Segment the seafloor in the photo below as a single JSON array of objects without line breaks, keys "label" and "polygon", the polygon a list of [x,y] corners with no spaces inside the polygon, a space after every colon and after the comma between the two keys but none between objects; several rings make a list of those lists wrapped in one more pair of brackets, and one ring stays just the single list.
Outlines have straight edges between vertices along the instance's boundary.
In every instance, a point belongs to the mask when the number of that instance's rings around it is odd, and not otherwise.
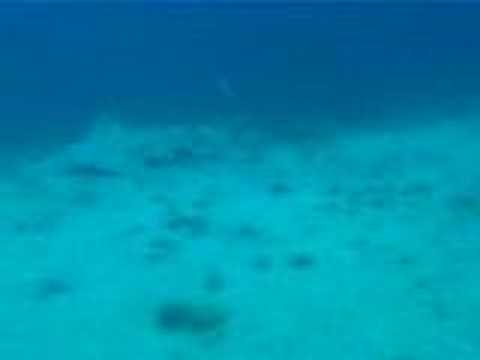
[{"label": "seafloor", "polygon": [[0,229],[0,352],[2,359],[89,360],[107,359],[176,360],[279,360],[335,359],[344,360],[478,360],[480,356],[480,202],[479,129],[473,121],[453,119],[425,122],[423,126],[358,131],[319,131],[295,138],[269,136],[267,132],[235,126],[189,124],[136,128],[103,118],[84,138],[47,156],[33,157],[14,172],[1,178]]}]

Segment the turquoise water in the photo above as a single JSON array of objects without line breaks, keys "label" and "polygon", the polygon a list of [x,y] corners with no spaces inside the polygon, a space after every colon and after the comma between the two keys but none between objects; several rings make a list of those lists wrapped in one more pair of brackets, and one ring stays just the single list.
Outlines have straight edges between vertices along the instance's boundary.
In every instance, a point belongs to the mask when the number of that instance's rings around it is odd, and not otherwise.
[{"label": "turquoise water", "polygon": [[194,3],[0,4],[0,165],[0,357],[8,359],[262,359],[336,359],[355,360],[478,359],[480,354],[479,225],[480,216],[479,121],[480,6],[475,4],[355,3]]}]

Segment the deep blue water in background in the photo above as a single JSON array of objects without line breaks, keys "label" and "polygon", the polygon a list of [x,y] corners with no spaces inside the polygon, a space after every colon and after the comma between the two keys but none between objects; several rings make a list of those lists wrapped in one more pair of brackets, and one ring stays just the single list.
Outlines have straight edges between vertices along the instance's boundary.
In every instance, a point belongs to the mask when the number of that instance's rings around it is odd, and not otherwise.
[{"label": "deep blue water in background", "polygon": [[0,5],[0,143],[30,146],[34,143],[73,136],[86,127],[97,112],[108,110],[142,121],[169,121],[213,118],[217,115],[247,115],[257,122],[263,122],[272,130],[285,123],[302,120],[313,126],[321,125],[321,119],[332,119],[348,126],[385,121],[384,113],[401,110],[436,108],[441,111],[457,111],[471,98],[480,95],[480,4],[359,3],[355,4],[180,4],[89,4]]}]

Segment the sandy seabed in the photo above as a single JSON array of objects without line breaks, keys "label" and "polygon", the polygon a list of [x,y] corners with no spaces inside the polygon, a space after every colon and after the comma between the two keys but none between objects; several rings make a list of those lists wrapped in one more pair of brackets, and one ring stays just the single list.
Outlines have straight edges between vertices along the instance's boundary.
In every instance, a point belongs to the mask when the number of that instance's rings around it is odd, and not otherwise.
[{"label": "sandy seabed", "polygon": [[16,360],[114,359],[171,360],[270,360],[344,359],[349,360],[476,360],[480,358],[480,206],[479,127],[469,122],[443,121],[406,129],[338,132],[327,135],[315,134],[301,140],[275,139],[257,131],[208,125],[180,125],[143,129],[133,128],[103,119],[85,138],[43,158],[25,163],[20,172],[0,180],[0,358]]}]

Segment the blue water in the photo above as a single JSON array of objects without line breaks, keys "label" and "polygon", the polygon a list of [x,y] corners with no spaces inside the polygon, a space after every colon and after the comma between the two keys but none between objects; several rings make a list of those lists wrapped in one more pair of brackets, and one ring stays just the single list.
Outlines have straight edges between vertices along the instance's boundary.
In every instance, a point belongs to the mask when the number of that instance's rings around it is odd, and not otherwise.
[{"label": "blue water", "polygon": [[309,359],[376,360],[480,360],[480,242],[480,169],[478,165],[480,116],[480,5],[473,2],[273,2],[209,2],[197,0],[190,2],[2,2],[0,10],[0,359],[93,360],[103,359],[180,360],[296,360]]},{"label": "blue water", "polygon": [[[480,17],[480,5],[464,3],[421,4],[396,2],[388,3],[318,4],[306,2],[298,5],[288,3],[259,5],[254,3],[218,4],[193,4],[36,4],[2,4],[0,11],[0,39],[3,54],[0,60],[2,142],[14,139],[31,142],[31,131],[41,138],[54,134],[70,134],[80,130],[88,119],[105,109],[151,117],[153,113],[169,113],[202,116],[212,114],[241,114],[276,122],[318,114],[353,123],[382,121],[382,114],[406,108],[418,109],[433,107],[446,111],[460,109],[471,97],[478,95],[480,50],[478,21]],[[222,81],[226,81],[236,96],[226,96],[219,87]]]}]

